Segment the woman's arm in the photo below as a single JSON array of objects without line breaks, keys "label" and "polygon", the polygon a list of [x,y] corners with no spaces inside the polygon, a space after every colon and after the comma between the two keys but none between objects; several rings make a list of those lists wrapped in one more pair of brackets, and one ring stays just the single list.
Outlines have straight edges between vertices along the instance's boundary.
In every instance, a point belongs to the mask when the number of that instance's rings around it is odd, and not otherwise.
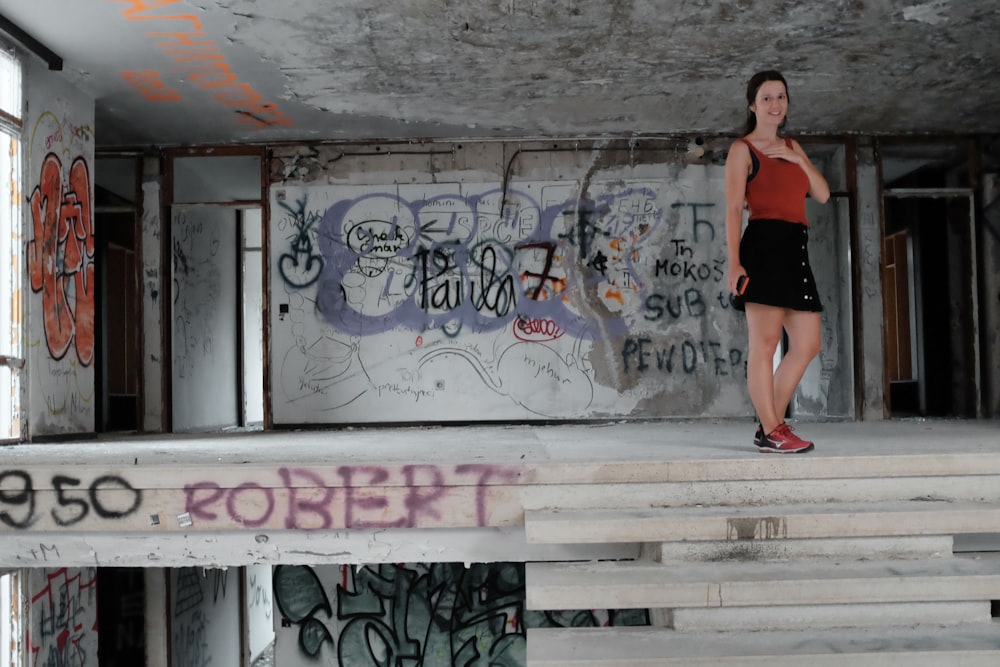
[{"label": "woman's arm", "polygon": [[825,178],[811,162],[799,143],[793,140],[792,142],[794,150],[801,158],[800,165],[808,176],[810,185],[809,190],[809,195],[816,201],[822,204],[829,200],[830,194],[830,190],[827,182]]},{"label": "woman's arm", "polygon": [[790,140],[790,147],[784,142],[761,151],[769,157],[780,159],[797,164],[803,169],[809,181],[808,194],[819,203],[825,203],[830,198],[830,191],[826,180],[811,162],[798,142]]},{"label": "woman's arm", "polygon": [[731,144],[725,165],[725,192],[726,196],[725,215],[725,225],[728,265],[727,287],[731,293],[736,293],[736,280],[746,272],[739,259],[739,246],[741,237],[743,213],[745,206],[746,184],[751,166],[749,148],[743,141],[737,140]]}]

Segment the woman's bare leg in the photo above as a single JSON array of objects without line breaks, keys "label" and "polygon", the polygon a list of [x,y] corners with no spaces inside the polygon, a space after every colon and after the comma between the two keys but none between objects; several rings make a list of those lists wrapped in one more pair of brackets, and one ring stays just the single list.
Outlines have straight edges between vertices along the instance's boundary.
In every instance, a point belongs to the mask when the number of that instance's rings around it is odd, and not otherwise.
[{"label": "woman's bare leg", "polygon": [[792,397],[809,364],[818,355],[821,345],[821,320],[819,312],[807,312],[786,310],[783,325],[789,340],[788,350],[774,372],[773,381],[773,394],[774,408],[777,415],[783,418],[786,413]]},{"label": "woman's bare leg", "polygon": [[778,411],[779,406],[776,401],[776,378],[773,368],[774,354],[780,341],[787,311],[781,308],[753,303],[746,303],[746,311],[749,338],[747,368],[747,379],[749,394],[765,434],[769,433],[783,422],[784,411]]}]

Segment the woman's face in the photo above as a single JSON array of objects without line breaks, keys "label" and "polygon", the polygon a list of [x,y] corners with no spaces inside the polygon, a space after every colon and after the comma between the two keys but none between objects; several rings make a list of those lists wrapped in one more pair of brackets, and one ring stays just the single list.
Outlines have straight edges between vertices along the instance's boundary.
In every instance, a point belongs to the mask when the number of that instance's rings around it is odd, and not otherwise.
[{"label": "woman's face", "polygon": [[749,109],[756,114],[758,124],[764,124],[772,126],[780,126],[788,112],[788,98],[785,86],[781,81],[765,81],[757,91],[754,103]]}]

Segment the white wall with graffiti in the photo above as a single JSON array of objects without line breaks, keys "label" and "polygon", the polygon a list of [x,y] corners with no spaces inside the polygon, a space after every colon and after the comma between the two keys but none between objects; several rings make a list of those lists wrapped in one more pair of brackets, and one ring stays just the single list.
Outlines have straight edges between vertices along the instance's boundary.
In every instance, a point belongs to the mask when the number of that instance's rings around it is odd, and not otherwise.
[{"label": "white wall with graffiti", "polygon": [[32,59],[26,79],[28,111],[23,133],[26,156],[25,194],[26,250],[29,280],[27,341],[30,402],[29,429],[32,436],[94,431],[95,425],[94,359],[95,327],[94,233],[93,222],[94,100],[69,86]]},{"label": "white wall with graffiti", "polygon": [[[291,172],[284,180],[272,178],[270,193],[270,309],[273,417],[276,424],[690,417],[751,415],[745,388],[746,318],[734,309],[725,287],[724,168],[720,162],[693,165],[680,158],[636,167],[580,165],[553,152],[545,166],[516,173],[485,164],[444,174],[432,168],[391,169],[367,155],[330,159],[338,171]],[[821,269],[837,277],[838,263],[830,258]],[[589,158],[596,164],[605,159],[599,148]],[[833,278],[830,293],[841,291],[840,280]],[[823,391],[813,408],[823,413]],[[838,239],[826,231],[819,242]],[[834,353],[835,365],[846,355]]]},{"label": "white wall with graffiti", "polygon": [[525,609],[524,565],[520,563],[493,563],[483,564],[437,563],[433,564],[387,564],[368,566],[337,565],[323,566],[278,566],[273,573],[276,616],[274,664],[284,667],[312,667],[319,665],[343,667],[379,667],[383,665],[421,665],[425,667],[453,667],[459,665],[502,665],[506,667],[523,667],[526,663],[526,629],[538,627],[649,625],[647,610],[598,610],[538,612]]},{"label": "white wall with graffiti", "polygon": [[241,630],[240,621],[241,609],[240,578],[236,570],[188,567],[169,570],[172,608],[170,612],[170,667],[206,667],[218,665],[243,665],[241,655]]},{"label": "white wall with graffiti", "polygon": [[724,286],[723,167],[662,165],[656,178],[623,180],[617,173],[595,174],[588,180],[535,181],[372,185],[273,185],[271,192],[271,315],[274,418],[276,423],[556,419],[750,414],[745,395],[745,321],[732,307]]},{"label": "white wall with graffiti", "polygon": [[31,665],[50,667],[98,667],[98,639],[97,572],[95,568],[27,569],[29,609],[29,625],[26,643]]}]

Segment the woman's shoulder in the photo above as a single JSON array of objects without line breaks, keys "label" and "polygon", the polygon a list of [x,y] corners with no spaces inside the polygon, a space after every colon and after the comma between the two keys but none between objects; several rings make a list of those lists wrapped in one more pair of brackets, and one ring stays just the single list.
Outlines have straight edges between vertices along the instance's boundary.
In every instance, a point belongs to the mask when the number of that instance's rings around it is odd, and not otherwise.
[{"label": "woman's shoulder", "polygon": [[746,138],[741,137],[732,141],[729,148],[729,156],[749,155],[750,149],[750,145]]}]

